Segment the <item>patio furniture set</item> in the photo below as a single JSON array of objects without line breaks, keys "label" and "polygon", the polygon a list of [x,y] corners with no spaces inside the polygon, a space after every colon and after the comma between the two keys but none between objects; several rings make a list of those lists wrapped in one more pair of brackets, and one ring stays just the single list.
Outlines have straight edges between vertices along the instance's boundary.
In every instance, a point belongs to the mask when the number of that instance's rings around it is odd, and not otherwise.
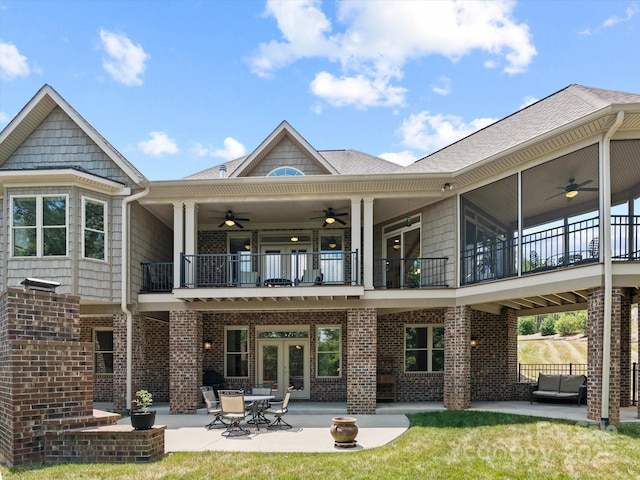
[{"label": "patio furniture set", "polygon": [[[266,429],[285,428],[293,427],[281,418],[288,412],[288,405],[293,387],[288,388],[283,399],[278,401],[274,401],[275,397],[272,393],[272,386],[268,384],[258,384],[251,387],[250,392],[246,393],[242,390],[217,390],[218,399],[213,388],[209,386],[200,387],[209,414],[214,416],[214,420],[204,427],[211,429],[219,422],[220,426],[226,428],[222,435],[228,437],[250,434],[249,425],[254,425],[259,432],[261,424],[266,425]],[[271,420],[267,419],[266,414],[270,414],[275,417]],[[242,425],[243,421],[246,425]]]}]

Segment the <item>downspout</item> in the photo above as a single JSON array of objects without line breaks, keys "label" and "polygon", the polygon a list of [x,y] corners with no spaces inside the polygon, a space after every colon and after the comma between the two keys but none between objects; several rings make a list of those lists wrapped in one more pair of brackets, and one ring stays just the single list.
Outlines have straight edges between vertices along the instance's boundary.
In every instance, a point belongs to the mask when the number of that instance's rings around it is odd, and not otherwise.
[{"label": "downspout", "polygon": [[624,111],[619,111],[616,120],[604,136],[602,147],[602,158],[603,162],[602,175],[602,205],[601,216],[603,220],[602,225],[602,240],[604,288],[603,344],[601,418],[601,425],[605,427],[609,425],[610,366],[611,362],[611,315],[612,293],[612,264],[611,241],[611,220],[610,216],[611,206],[610,145],[610,140],[622,123],[624,118]]},{"label": "downspout", "polygon": [[126,409],[131,411],[132,393],[132,314],[129,310],[127,304],[128,297],[129,275],[128,254],[129,256],[129,222],[128,207],[130,203],[143,197],[149,193],[149,186],[145,181],[144,190],[133,195],[124,198],[122,202],[122,221],[121,272],[121,309],[126,317]]}]

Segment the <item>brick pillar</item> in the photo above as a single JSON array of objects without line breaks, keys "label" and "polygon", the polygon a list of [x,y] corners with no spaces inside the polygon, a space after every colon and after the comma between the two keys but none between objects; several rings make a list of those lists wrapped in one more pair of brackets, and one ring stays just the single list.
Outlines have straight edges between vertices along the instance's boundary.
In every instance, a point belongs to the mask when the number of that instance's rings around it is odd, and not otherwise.
[{"label": "brick pillar", "polygon": [[[588,302],[588,350],[587,354],[588,366],[587,413],[588,418],[595,421],[601,421],[602,391],[602,383],[604,323],[604,288],[597,288],[589,291]],[[613,288],[611,306],[611,349],[609,392],[609,407],[608,416],[610,424],[615,424],[619,422],[621,374],[620,370],[621,354],[621,318],[622,290],[618,288]]]},{"label": "brick pillar", "polygon": [[625,292],[626,294],[621,297],[621,310],[620,333],[621,340],[620,349],[620,407],[627,407],[631,406],[631,373],[632,369],[631,364],[631,301],[629,292]]},{"label": "brick pillar", "polygon": [[0,433],[0,464],[13,466],[43,463],[45,453],[45,434],[52,421],[60,422],[73,417],[91,417],[93,410],[93,400],[92,343],[80,342],[80,317],[79,297],[70,295],[9,289],[0,296]]},{"label": "brick pillar", "polygon": [[506,343],[505,347],[506,351],[506,375],[508,386],[508,390],[505,394],[505,399],[512,400],[514,387],[518,381],[518,335],[517,326],[518,320],[515,309],[505,308],[502,313],[502,317],[504,321],[504,327],[506,331]]},{"label": "brick pillar", "polygon": [[195,311],[170,311],[169,335],[170,395],[170,414],[195,414],[201,402],[201,393],[199,388],[202,382],[203,334],[203,326],[201,314]]},{"label": "brick pillar", "polygon": [[347,309],[347,357],[346,361],[347,373],[347,414],[375,414],[376,406],[376,370],[377,348],[377,310],[373,308],[365,308],[361,309]]},{"label": "brick pillar", "polygon": [[449,307],[445,311],[445,362],[444,385],[444,406],[450,410],[462,410],[470,407],[471,397],[471,354],[470,349],[471,317],[472,313],[470,307],[466,306]]}]

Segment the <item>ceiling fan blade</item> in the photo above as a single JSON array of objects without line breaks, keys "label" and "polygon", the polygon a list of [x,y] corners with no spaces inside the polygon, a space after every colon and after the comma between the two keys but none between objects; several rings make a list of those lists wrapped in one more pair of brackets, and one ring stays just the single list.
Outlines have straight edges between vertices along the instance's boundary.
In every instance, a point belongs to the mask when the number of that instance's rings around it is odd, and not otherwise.
[{"label": "ceiling fan blade", "polygon": [[581,191],[599,191],[599,189],[594,187],[589,187],[587,188],[579,188],[576,190]]},{"label": "ceiling fan blade", "polygon": [[237,221],[239,219],[235,219],[235,225],[239,228],[243,229],[245,227]]},{"label": "ceiling fan blade", "polygon": [[325,221],[322,226],[323,228],[327,226],[329,224]]},{"label": "ceiling fan blade", "polygon": [[333,216],[336,217],[344,216],[348,215],[348,212],[343,212],[341,213],[334,213]]},{"label": "ceiling fan blade", "polygon": [[224,220],[218,227],[219,228],[225,225],[225,224]]},{"label": "ceiling fan blade", "polygon": [[234,220],[237,221],[247,221],[247,222],[251,220],[247,218],[242,218],[234,217]]},{"label": "ceiling fan blade", "polygon": [[579,188],[583,186],[593,182],[593,180],[587,180],[577,185],[578,189]]},{"label": "ceiling fan blade", "polygon": [[335,221],[343,225],[346,225],[346,222],[340,219],[336,218],[335,217]]},{"label": "ceiling fan blade", "polygon": [[563,192],[558,193],[549,197],[545,199],[545,201],[562,195],[566,195],[565,194],[564,190]]}]

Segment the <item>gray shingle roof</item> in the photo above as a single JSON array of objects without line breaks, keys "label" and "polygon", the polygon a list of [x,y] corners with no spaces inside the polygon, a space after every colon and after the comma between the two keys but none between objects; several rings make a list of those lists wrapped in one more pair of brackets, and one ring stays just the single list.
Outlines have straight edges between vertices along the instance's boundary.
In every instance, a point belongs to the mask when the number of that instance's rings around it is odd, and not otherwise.
[{"label": "gray shingle roof", "polygon": [[640,95],[636,94],[591,88],[578,85],[571,85],[527,107],[417,161],[402,171],[406,173],[447,173],[457,171],[578,119],[612,104],[640,103]]},{"label": "gray shingle roof", "polygon": [[[317,152],[341,174],[346,175],[371,174],[380,174],[396,172],[401,168],[398,164],[361,152],[354,150],[326,150]],[[185,179],[207,179],[220,178],[220,170],[221,164],[185,177]],[[227,175],[229,175],[242,164],[246,157],[242,157],[222,164],[226,166],[227,170]]]}]

